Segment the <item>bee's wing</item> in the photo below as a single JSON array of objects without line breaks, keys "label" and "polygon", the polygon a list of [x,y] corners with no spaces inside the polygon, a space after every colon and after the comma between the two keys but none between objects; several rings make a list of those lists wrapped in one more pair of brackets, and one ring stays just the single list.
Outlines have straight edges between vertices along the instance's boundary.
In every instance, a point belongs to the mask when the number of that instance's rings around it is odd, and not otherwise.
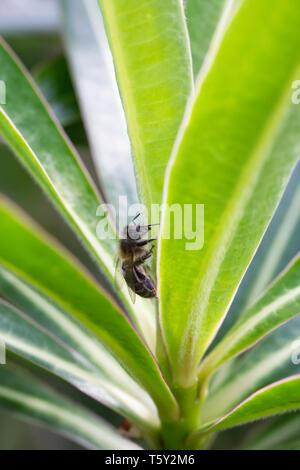
[{"label": "bee's wing", "polygon": [[[115,269],[115,281],[116,287],[121,291],[125,283],[125,280],[123,275],[122,266],[122,261],[119,257],[116,262]],[[129,294],[130,297],[132,302],[135,303],[136,299],[136,295],[134,291],[127,285]]]},{"label": "bee's wing", "polygon": [[[148,276],[151,281],[151,282],[153,285],[155,293],[155,297],[158,298],[157,296],[157,292],[155,286],[152,276],[152,273],[150,267],[146,264],[142,266],[144,267],[143,268],[145,272]],[[146,284],[146,289],[150,290],[152,290],[148,288]]]},{"label": "bee's wing", "polygon": [[133,304],[135,304],[136,298],[136,294],[127,284],[128,290],[128,292],[130,297]]},{"label": "bee's wing", "polygon": [[[135,304],[136,300],[136,293],[132,290],[128,284],[127,283],[128,291],[129,295],[133,304]],[[132,262],[133,276],[135,272],[134,264],[135,258],[134,251],[132,254]]]},{"label": "bee's wing", "polygon": [[115,265],[115,281],[116,287],[120,290],[122,290],[125,281],[122,270],[122,262],[120,258],[118,258]]}]

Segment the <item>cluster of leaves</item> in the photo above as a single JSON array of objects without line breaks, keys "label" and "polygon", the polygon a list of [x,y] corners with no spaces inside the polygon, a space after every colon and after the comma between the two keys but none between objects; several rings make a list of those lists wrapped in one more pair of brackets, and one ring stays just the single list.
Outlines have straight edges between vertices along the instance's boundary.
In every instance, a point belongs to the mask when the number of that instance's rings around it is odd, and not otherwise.
[{"label": "cluster of leaves", "polygon": [[[299,223],[299,167],[294,176],[270,226],[269,225],[299,157],[300,107],[291,103],[292,84],[300,75],[300,13],[297,0],[272,3],[248,0],[174,0],[96,0],[62,0],[63,36],[79,106],[79,111],[64,59],[55,60],[37,70],[33,79],[4,40],[0,41],[0,78],[6,82],[6,103],[0,107],[0,135],[39,185],[76,234],[99,268],[102,285],[67,251],[3,196],[0,201],[0,336],[10,351],[55,374],[127,419],[153,447],[176,448],[197,448],[211,446],[216,432],[300,407],[300,377],[290,359],[300,328],[300,260],[298,256],[273,280],[290,256],[289,245]],[[111,236],[99,241],[96,232],[101,197],[62,127],[83,118],[105,201],[115,203],[120,193],[133,202],[156,203],[205,204],[205,243],[202,251],[186,251],[185,240],[163,238],[166,227],[163,213],[157,258],[158,300],[157,304],[141,299],[133,305],[125,290],[117,293],[114,287],[114,268],[117,244],[113,239],[115,228],[108,214],[103,212]],[[4,407],[48,425],[91,448],[138,449],[139,445],[81,406],[74,404],[9,364],[0,368],[0,404]],[[258,428],[243,445],[249,448],[296,448],[300,443],[297,432],[300,422],[298,413],[268,422],[264,429]],[[268,226],[268,231],[249,269],[249,265]],[[119,89],[115,83],[111,54]],[[135,177],[131,160],[131,148],[135,167]]]}]

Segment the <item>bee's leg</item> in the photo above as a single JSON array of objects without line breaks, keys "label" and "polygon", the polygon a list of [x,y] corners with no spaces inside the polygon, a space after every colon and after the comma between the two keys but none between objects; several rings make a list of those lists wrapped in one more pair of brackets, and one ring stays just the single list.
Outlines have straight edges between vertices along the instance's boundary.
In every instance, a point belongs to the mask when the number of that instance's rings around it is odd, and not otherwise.
[{"label": "bee's leg", "polygon": [[147,245],[147,244],[152,242],[156,240],[157,239],[150,239],[148,240],[144,240],[138,241],[136,242],[136,246],[141,247]]},{"label": "bee's leg", "polygon": [[144,273],[138,268],[137,264],[136,262],[133,268],[133,272],[137,281],[141,284],[144,281],[145,277]]},{"label": "bee's leg", "polygon": [[152,252],[154,247],[153,245],[150,250],[142,256],[139,258],[135,260],[135,265],[137,265],[137,266],[144,263],[144,262],[152,256]]}]

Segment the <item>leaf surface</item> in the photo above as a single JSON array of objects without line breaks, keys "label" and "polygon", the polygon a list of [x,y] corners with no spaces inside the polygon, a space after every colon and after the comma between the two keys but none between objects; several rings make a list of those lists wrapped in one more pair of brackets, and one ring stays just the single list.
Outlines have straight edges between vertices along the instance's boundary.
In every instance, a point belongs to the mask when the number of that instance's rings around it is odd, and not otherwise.
[{"label": "leaf surface", "polygon": [[24,419],[37,422],[67,436],[85,447],[92,449],[117,450],[121,449],[126,450],[136,450],[141,448],[136,444],[123,437],[114,430],[111,426],[84,409],[79,405],[73,403],[47,388],[31,377],[19,373],[7,366],[0,368],[0,407],[15,413]]},{"label": "leaf surface", "polygon": [[[168,238],[169,225],[169,211],[164,212],[159,261],[159,296],[161,300],[161,322],[173,370],[175,382],[186,386],[194,382],[199,362],[218,331],[248,266],[269,223],[299,156],[300,108],[292,104],[292,83],[299,74],[300,14],[296,13],[296,1],[274,5],[271,15],[267,4],[258,0],[243,2],[233,19],[211,64],[198,78],[198,95],[182,126],[168,169],[164,200],[169,207],[179,203],[183,213],[185,204],[204,204],[204,246],[200,251],[187,246],[188,236]],[[202,235],[203,219],[194,217],[193,230]],[[256,32],[254,40],[252,33],[254,27]]]},{"label": "leaf surface", "polygon": [[49,238],[35,225],[18,212],[12,205],[2,200],[0,206],[0,222],[1,226],[0,237],[0,263],[48,296],[69,312],[103,343],[109,350],[115,358],[135,380],[147,390],[150,395],[158,404],[161,411],[169,417],[177,413],[176,403],[162,376],[152,355],[130,322],[111,300],[102,293],[93,279],[87,274],[82,266],[74,261],[67,252]]},{"label": "leaf surface", "polygon": [[281,381],[274,383],[269,386],[264,388],[253,394],[229,413],[214,424],[202,427],[200,432],[207,432],[216,431],[239,425],[259,419],[292,410],[300,407],[300,396],[299,392],[300,388],[300,376],[296,375]]},{"label": "leaf surface", "polygon": [[300,330],[300,317],[298,316],[282,326],[265,338],[251,349],[240,356],[233,359],[224,365],[218,370],[213,378],[209,388],[209,393],[203,407],[202,414],[202,420],[209,421],[219,418],[228,412],[251,394],[275,381],[284,379],[288,376],[294,375],[300,373],[300,344],[299,340]]},{"label": "leaf surface", "polygon": [[[55,206],[70,225],[89,252],[96,260],[102,272],[110,284],[112,290],[116,291],[114,284],[115,265],[117,253],[117,237],[107,213],[101,206],[101,199],[81,163],[75,149],[69,141],[63,130],[57,122],[32,79],[7,45],[1,39],[0,44],[0,62],[2,78],[6,84],[6,104],[0,106],[0,133],[33,177],[40,185]],[[140,327],[152,349],[155,335],[155,327],[153,310],[149,304],[142,300],[135,306],[131,303],[128,294],[120,291],[121,300]]]},{"label": "leaf surface", "polygon": [[291,264],[261,297],[241,318],[226,335],[224,339],[220,342],[206,358],[200,368],[200,378],[211,374],[218,367],[233,357],[241,353],[252,346],[273,330],[300,313],[300,257],[298,256]]},{"label": "leaf surface", "polygon": [[67,126],[80,120],[80,114],[70,76],[67,63],[63,56],[58,56],[35,68],[33,74],[36,82],[52,109],[52,110],[62,126]]},{"label": "leaf surface", "polygon": [[152,203],[161,204],[164,176],[165,171],[179,126],[182,119],[187,100],[192,90],[192,67],[182,2],[178,0],[140,0],[137,5],[136,0],[99,0],[106,30],[114,60],[117,78],[126,116],[135,166],[138,188],[141,199],[148,207]]},{"label": "leaf surface", "polygon": [[190,38],[193,63],[194,75],[198,74],[207,54],[209,54],[209,49],[217,29],[224,30],[227,18],[233,5],[236,3],[236,0],[187,0],[185,6],[186,19]]},{"label": "leaf surface", "polygon": [[121,217],[119,224],[120,230],[128,223],[126,214],[119,210],[119,196],[127,197],[128,204],[138,204],[138,199],[130,145],[124,113],[115,77],[112,58],[97,0],[88,0],[84,2],[80,0],[64,0],[63,4],[64,22],[64,39],[74,81],[95,165],[106,201],[113,204],[116,214]]},{"label": "leaf surface", "polygon": [[290,449],[292,448],[291,444],[300,443],[299,428],[300,430],[300,418],[299,413],[294,413],[292,414],[286,414],[272,419],[267,423],[253,436],[249,435],[250,439],[246,440],[242,447],[247,450],[264,450]]},{"label": "leaf surface", "polygon": [[[92,334],[79,322],[65,310],[46,296],[0,264],[0,295],[19,309],[12,309],[0,316],[0,338],[6,338],[6,346],[11,349],[69,381],[86,393],[123,415],[139,423],[144,427],[157,427],[159,423],[155,406],[149,396],[124,370],[112,356]],[[75,371],[75,377],[71,378],[70,371]],[[57,363],[62,364],[61,369],[57,369]],[[40,354],[40,349],[44,349],[44,355]]]}]

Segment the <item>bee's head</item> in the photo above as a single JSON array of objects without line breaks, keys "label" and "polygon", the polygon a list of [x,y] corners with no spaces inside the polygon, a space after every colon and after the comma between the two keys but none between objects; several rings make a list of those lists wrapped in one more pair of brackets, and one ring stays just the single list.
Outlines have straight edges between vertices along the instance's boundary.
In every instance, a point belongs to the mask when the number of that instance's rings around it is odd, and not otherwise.
[{"label": "bee's head", "polygon": [[133,223],[126,226],[126,234],[129,239],[134,240],[138,240],[142,238],[145,234],[147,234],[151,227],[148,225],[137,225]]}]

